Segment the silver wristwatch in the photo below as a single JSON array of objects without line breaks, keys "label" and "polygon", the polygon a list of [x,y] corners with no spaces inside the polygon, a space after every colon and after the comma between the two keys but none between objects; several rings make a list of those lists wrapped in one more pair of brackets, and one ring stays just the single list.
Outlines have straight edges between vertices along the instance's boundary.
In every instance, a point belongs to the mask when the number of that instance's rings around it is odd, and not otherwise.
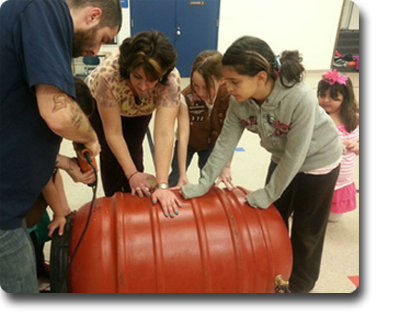
[{"label": "silver wristwatch", "polygon": [[168,189],[169,187],[170,186],[166,183],[159,183],[161,184],[157,184],[155,187],[155,189]]}]

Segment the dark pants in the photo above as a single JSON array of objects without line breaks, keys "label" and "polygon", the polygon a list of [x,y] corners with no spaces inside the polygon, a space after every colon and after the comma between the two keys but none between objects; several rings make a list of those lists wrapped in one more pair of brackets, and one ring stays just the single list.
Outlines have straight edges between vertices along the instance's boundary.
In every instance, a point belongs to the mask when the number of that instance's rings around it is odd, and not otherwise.
[{"label": "dark pants", "polygon": [[[292,292],[306,293],[312,290],[319,276],[325,234],[329,216],[334,189],[339,172],[341,166],[339,166],[329,173],[324,175],[313,175],[302,173],[297,174],[281,196],[274,204],[279,211],[287,227],[289,216],[293,213],[293,222],[291,236],[291,240],[293,252],[293,268],[290,280],[290,288]],[[268,172],[267,180],[267,184],[277,165],[271,162]]]},{"label": "dark pants", "polygon": [[[131,191],[129,183],[122,168],[107,143],[104,133],[102,122],[99,114],[97,108],[89,119],[98,136],[99,142],[101,146],[100,160],[101,174],[102,182],[105,196],[111,196],[118,191],[130,193]],[[146,115],[148,116],[130,117],[121,117],[122,130],[125,141],[128,147],[129,152],[138,171],[143,172],[144,170],[143,159],[143,148],[142,146],[152,115]]]},{"label": "dark pants", "polygon": [[[202,150],[200,151],[192,147],[188,146],[187,153],[186,166],[186,170],[190,165],[193,157],[196,152],[198,155],[198,165],[200,172],[205,165],[213,149]],[[172,187],[177,185],[180,176],[179,173],[178,156],[177,152],[178,146],[178,139],[175,143],[173,158],[171,165],[172,170],[169,176],[169,186]]]}]

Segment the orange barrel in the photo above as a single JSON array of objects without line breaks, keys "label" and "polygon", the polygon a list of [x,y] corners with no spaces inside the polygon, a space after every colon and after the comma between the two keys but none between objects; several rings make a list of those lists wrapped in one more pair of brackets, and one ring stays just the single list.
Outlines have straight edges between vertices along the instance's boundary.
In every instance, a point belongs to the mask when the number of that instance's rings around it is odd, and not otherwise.
[{"label": "orange barrel", "polygon": [[[284,280],[288,280],[291,273],[292,263],[292,251],[287,229],[277,209],[273,205],[265,210],[253,208],[245,202],[246,191],[240,187],[231,192],[214,187],[202,197],[184,201],[177,190],[173,192],[181,199],[183,207],[179,209],[179,215],[173,218],[165,217],[159,204],[153,205],[150,198],[117,193],[112,197],[98,199],[93,210],[92,217],[84,238],[71,265],[68,277],[70,292],[83,293],[120,293],[124,292],[137,293],[270,293],[275,291],[277,278],[280,274]],[[88,215],[90,202],[76,212],[72,222],[69,247],[70,258],[82,234]]]}]

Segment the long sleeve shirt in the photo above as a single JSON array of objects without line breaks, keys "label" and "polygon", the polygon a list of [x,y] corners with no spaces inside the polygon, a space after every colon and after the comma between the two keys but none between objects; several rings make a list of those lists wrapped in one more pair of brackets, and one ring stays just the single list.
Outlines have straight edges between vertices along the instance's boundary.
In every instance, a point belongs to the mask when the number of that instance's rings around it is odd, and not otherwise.
[{"label": "long sleeve shirt", "polygon": [[205,195],[232,155],[245,129],[258,134],[260,138],[260,145],[271,153],[271,159],[277,166],[269,182],[266,186],[247,195],[247,200],[253,207],[267,208],[280,197],[297,173],[325,167],[340,160],[342,149],[337,130],[332,120],[319,105],[315,92],[304,83],[299,83],[291,88],[283,87],[278,78],[270,95],[261,106],[251,99],[241,102],[231,97],[230,105],[224,125],[215,147],[206,165],[203,169],[197,185],[190,184],[181,187],[185,198],[190,198]]}]

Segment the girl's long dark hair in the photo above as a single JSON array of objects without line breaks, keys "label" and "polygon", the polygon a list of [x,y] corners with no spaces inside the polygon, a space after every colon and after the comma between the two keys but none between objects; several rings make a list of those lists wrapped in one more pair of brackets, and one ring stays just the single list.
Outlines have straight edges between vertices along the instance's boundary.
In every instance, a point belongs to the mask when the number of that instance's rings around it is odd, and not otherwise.
[{"label": "girl's long dark hair", "polygon": [[317,96],[323,97],[328,91],[333,99],[337,99],[337,98],[340,93],[343,97],[343,101],[341,105],[340,111],[340,115],[342,120],[343,121],[347,131],[351,132],[355,130],[359,122],[358,113],[359,110],[356,102],[352,83],[349,76],[347,82],[346,80],[346,85],[336,83],[332,85],[325,81],[326,80],[321,80],[318,85],[317,92]]},{"label": "girl's long dark hair", "polygon": [[223,57],[222,62],[222,66],[232,66],[238,74],[254,76],[261,71],[266,71],[269,77],[275,80],[279,77],[283,86],[289,88],[302,81],[303,77],[304,68],[302,64],[302,58],[297,50],[291,51],[285,51],[280,55],[277,61],[277,57],[267,43],[261,39],[249,36],[245,36],[238,39],[228,48]]}]

